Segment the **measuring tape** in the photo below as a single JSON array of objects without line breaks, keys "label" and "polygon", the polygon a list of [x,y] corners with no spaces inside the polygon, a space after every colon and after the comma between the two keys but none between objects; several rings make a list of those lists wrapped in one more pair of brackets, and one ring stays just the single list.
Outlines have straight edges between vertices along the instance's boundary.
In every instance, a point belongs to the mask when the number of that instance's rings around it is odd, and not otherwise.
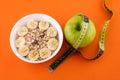
[{"label": "measuring tape", "polygon": [[89,20],[87,16],[83,15],[82,14],[82,18],[81,27],[82,25],[81,29],[81,33],[78,38],[74,43],[73,45],[69,46],[69,48],[61,55],[48,67],[48,69],[51,73],[52,72],[65,60],[68,56],[71,56],[69,55],[77,51],[79,53],[86,59],[90,60],[94,60],[100,57],[103,53],[105,49],[105,44],[106,34],[108,27],[108,26],[110,22],[110,20],[113,14],[112,10],[109,9],[106,4],[106,0],[104,2],[104,6],[105,8],[111,15],[110,19],[107,20],[104,25],[101,31],[100,37],[99,40],[99,48],[98,52],[95,57],[91,58],[88,58],[83,55],[79,50],[77,50],[82,43],[85,37],[88,30],[89,25],[87,24],[89,24]]}]

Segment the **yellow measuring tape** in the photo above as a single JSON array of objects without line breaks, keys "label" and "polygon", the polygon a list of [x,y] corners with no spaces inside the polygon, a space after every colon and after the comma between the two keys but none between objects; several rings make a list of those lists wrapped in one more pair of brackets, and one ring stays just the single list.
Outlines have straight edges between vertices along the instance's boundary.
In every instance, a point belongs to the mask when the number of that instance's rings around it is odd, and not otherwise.
[{"label": "yellow measuring tape", "polygon": [[84,56],[81,52],[77,50],[82,43],[88,30],[89,25],[87,24],[89,24],[89,20],[87,16],[83,15],[79,15],[82,16],[82,20],[81,25],[82,26],[80,32],[81,32],[78,38],[74,43],[74,44],[70,46],[67,50],[54,61],[48,68],[50,72],[54,71],[69,55],[76,51],[80,53],[84,58],[90,60],[94,60],[100,57],[103,53],[105,49],[105,44],[106,34],[108,27],[108,26],[110,22],[110,20],[113,14],[112,10],[111,10],[107,7],[106,0],[104,2],[104,6],[105,8],[111,15],[110,19],[107,20],[104,25],[101,31],[100,37],[99,40],[99,48],[98,52],[95,57],[91,58],[88,58]]}]

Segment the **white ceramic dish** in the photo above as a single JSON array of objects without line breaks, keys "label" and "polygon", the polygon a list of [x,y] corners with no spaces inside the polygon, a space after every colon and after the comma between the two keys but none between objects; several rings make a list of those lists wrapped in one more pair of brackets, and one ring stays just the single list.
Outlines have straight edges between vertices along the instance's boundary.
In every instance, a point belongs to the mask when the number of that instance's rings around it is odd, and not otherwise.
[{"label": "white ceramic dish", "polygon": [[[13,27],[10,34],[10,45],[12,50],[17,57],[22,60],[29,63],[41,63],[49,60],[55,56],[59,51],[62,46],[63,40],[63,33],[61,27],[57,21],[53,18],[45,14],[30,14],[26,16],[25,16],[18,21],[16,23]],[[27,59],[19,54],[16,48],[15,43],[16,33],[19,28],[24,25],[30,20],[32,19],[36,20],[41,21],[39,20],[44,21],[50,22],[53,26],[54,25],[58,31],[58,37],[59,45],[57,49],[55,50],[51,56],[43,60],[36,61],[32,61]]]}]

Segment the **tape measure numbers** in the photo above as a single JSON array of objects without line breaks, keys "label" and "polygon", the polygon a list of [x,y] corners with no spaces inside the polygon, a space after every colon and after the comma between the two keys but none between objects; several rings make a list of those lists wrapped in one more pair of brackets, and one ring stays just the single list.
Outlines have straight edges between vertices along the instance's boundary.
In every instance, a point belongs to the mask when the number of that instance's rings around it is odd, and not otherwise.
[{"label": "tape measure numbers", "polygon": [[78,38],[74,43],[72,46],[76,49],[78,49],[84,39],[88,29],[89,25],[87,24],[89,24],[89,20],[86,16],[82,15],[83,19],[81,24],[82,28],[81,26],[81,32]]},{"label": "tape measure numbers", "polygon": [[83,19],[81,25],[82,26],[81,30],[81,34],[80,34],[78,39],[76,40],[78,41],[75,41],[74,45],[69,47],[66,51],[55,60],[48,68],[50,72],[54,71],[57,67],[58,66],[69,56],[71,55],[69,54],[71,54],[77,50],[78,47],[79,49],[79,46],[82,42],[84,38],[86,33],[87,33],[88,26],[88,22],[89,22],[87,17],[85,16],[83,16]]},{"label": "tape measure numbers", "polygon": [[74,43],[73,45],[69,46],[69,48],[61,55],[48,67],[48,70],[51,72],[55,70],[69,55],[70,57],[70,53],[71,55],[72,53],[77,51],[79,53],[86,59],[90,60],[94,60],[100,57],[103,53],[105,49],[105,45],[106,33],[108,28],[109,22],[110,24],[110,20],[113,14],[112,10],[109,9],[106,4],[106,0],[104,2],[104,6],[105,8],[111,15],[110,19],[105,22],[105,24],[104,24],[102,29],[101,32],[99,40],[99,48],[98,52],[95,57],[92,58],[88,58],[83,55],[83,53],[81,53],[81,52],[77,50],[83,41],[85,37],[88,30],[89,25],[87,24],[89,24],[89,20],[88,17],[87,17],[83,15],[79,15],[82,16],[82,20],[81,25],[82,26],[80,32],[81,30],[81,32],[78,38]]}]

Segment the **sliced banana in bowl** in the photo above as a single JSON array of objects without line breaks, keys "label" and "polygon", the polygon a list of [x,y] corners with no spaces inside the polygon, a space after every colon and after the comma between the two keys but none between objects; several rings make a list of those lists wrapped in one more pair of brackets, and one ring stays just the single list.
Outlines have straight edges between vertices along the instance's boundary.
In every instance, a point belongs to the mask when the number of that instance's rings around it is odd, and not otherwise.
[{"label": "sliced banana in bowl", "polygon": [[55,56],[59,51],[62,46],[63,40],[63,35],[61,27],[57,21],[51,17],[45,14],[31,14],[22,18],[17,22],[16,23],[13,27],[10,34],[10,44],[11,48],[15,55],[23,61],[30,63],[41,63],[49,60]]},{"label": "sliced banana in bowl", "polygon": [[58,47],[58,43],[59,44],[57,39],[55,38],[50,38],[48,42],[47,41],[47,46],[50,50],[54,50]]},{"label": "sliced banana in bowl", "polygon": [[23,37],[18,37],[15,41],[15,43],[16,47],[20,47],[24,45],[25,43],[25,38]]},{"label": "sliced banana in bowl", "polygon": [[39,51],[40,57],[44,59],[50,57],[52,53],[51,50],[46,47],[44,48],[43,48]]},{"label": "sliced banana in bowl", "polygon": [[38,23],[38,22],[34,20],[31,20],[27,22],[27,27],[30,29],[35,29],[37,27]]},{"label": "sliced banana in bowl", "polygon": [[21,27],[17,32],[17,33],[19,36],[23,36],[27,34],[28,33],[28,29],[25,27]]},{"label": "sliced banana in bowl", "polygon": [[18,51],[20,55],[21,54],[23,56],[27,56],[29,53],[29,48],[26,46],[21,46]]},{"label": "sliced banana in bowl", "polygon": [[49,27],[47,31],[47,36],[52,37],[58,36],[57,35],[57,29],[54,27]]},{"label": "sliced banana in bowl", "polygon": [[39,57],[39,55],[37,51],[35,50],[31,50],[28,55],[28,58],[33,61],[37,60]]},{"label": "sliced banana in bowl", "polygon": [[43,30],[47,30],[49,26],[49,23],[44,21],[40,21],[39,24],[39,29],[45,31]]}]

